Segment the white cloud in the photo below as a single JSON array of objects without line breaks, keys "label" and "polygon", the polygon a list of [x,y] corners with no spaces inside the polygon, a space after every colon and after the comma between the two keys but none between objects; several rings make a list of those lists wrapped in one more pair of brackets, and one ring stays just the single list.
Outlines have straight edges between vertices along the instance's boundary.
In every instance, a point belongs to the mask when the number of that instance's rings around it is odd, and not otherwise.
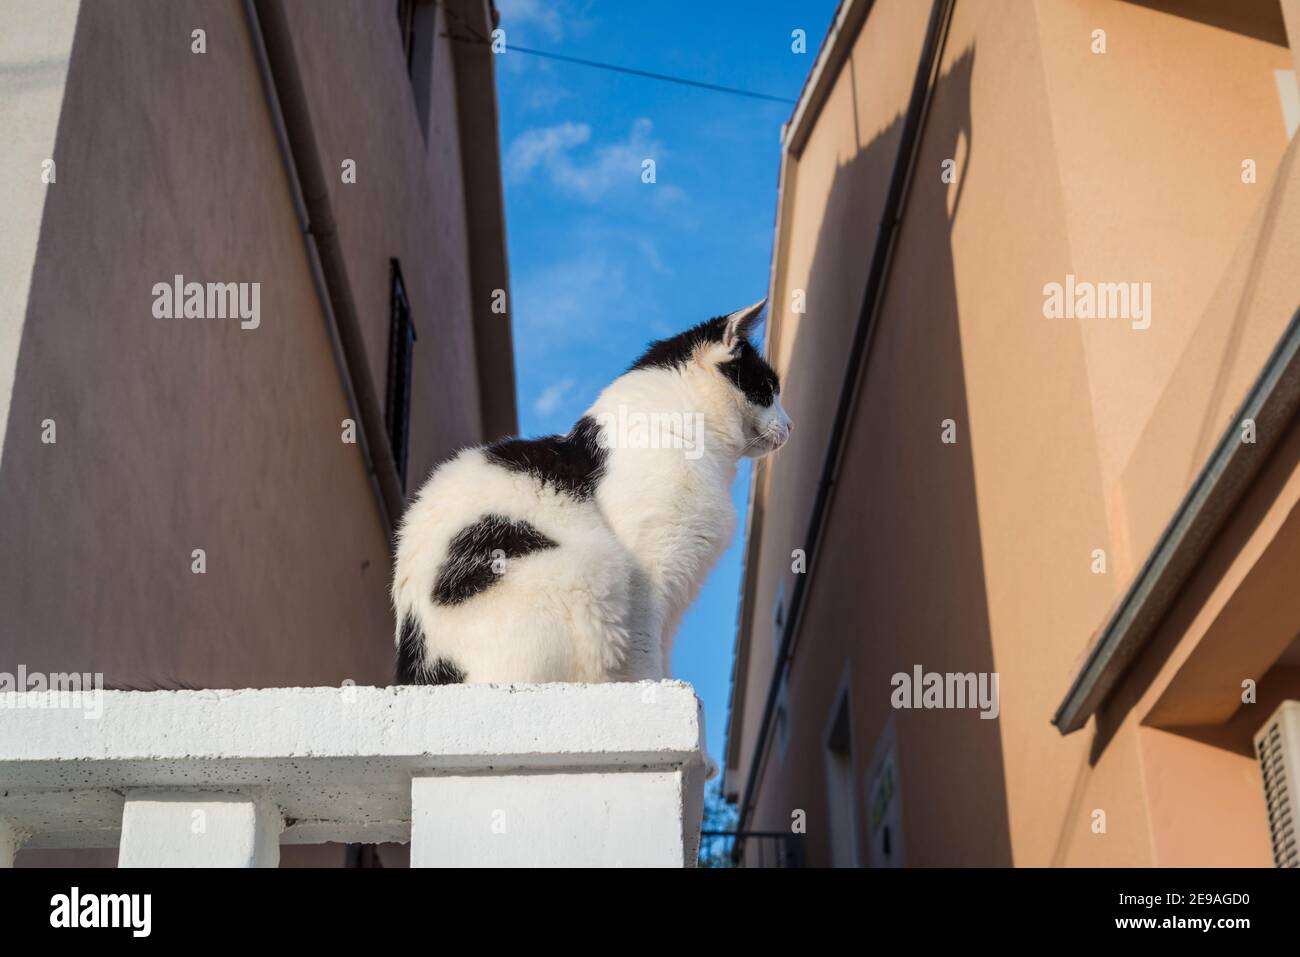
[{"label": "white cloud", "polygon": [[660,190],[669,189],[675,199],[683,195],[678,187],[646,186],[641,182],[642,162],[647,159],[661,160],[664,154],[662,147],[651,135],[653,126],[649,119],[642,117],[635,121],[626,139],[596,146],[585,156],[575,156],[576,149],[591,140],[591,127],[581,123],[568,123],[525,131],[511,144],[506,157],[507,175],[517,181],[526,180],[536,169],[543,171],[555,187],[586,202],[597,202],[618,187],[625,185]]},{"label": "white cloud", "polygon": [[527,345],[536,338],[546,346],[588,334],[593,326],[607,320],[610,310],[615,310],[622,304],[627,293],[624,262],[610,256],[609,251],[580,243],[581,252],[568,259],[553,263],[521,276],[515,295],[516,309],[512,319],[517,319]]},{"label": "white cloud", "polygon": [[552,0],[497,0],[496,5],[501,14],[501,27],[507,31],[507,39],[513,27],[536,27],[553,40],[561,40],[565,34],[565,16]]},{"label": "white cloud", "polygon": [[656,184],[653,198],[656,204],[662,207],[674,205],[686,199],[686,191],[680,187],[672,184]]},{"label": "white cloud", "polygon": [[586,124],[574,123],[564,123],[556,126],[528,130],[518,136],[508,149],[505,162],[506,172],[511,179],[523,180],[539,165],[549,165],[571,148],[590,140],[591,130]]},{"label": "white cloud", "polygon": [[573,97],[573,93],[558,82],[550,82],[539,78],[530,83],[528,89],[523,98],[523,104],[527,109],[535,111],[546,111]]},{"label": "white cloud", "polygon": [[672,271],[666,266],[660,254],[658,245],[650,236],[640,235],[635,235],[632,240],[645,263],[656,273],[670,275]]},{"label": "white cloud", "polygon": [[547,417],[554,413],[567,393],[571,390],[576,383],[573,378],[567,378],[546,387],[534,402],[532,407],[535,414],[540,417]]}]

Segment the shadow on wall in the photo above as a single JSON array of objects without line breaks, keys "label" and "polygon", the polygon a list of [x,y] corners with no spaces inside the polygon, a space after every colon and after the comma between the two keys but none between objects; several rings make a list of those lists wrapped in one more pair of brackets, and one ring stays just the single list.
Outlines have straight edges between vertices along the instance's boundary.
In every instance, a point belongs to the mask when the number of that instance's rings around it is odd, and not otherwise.
[{"label": "shadow on wall", "polygon": [[[859,860],[879,862],[868,818],[871,759],[891,713],[892,675],[925,672],[991,673],[994,669],[950,233],[960,201],[960,178],[951,186],[939,177],[943,159],[958,158],[959,175],[970,165],[973,147],[970,93],[976,53],[970,48],[937,81],[860,391],[807,605],[790,677],[792,723],[784,773],[767,776],[755,821],[758,828],[787,827],[791,808],[809,808],[808,861],[814,865],[833,862],[832,842],[840,838],[815,822],[831,820],[822,726],[846,661],[853,686],[852,759]],[[999,720],[982,720],[976,710],[898,710],[896,750],[905,864],[1009,866],[1012,862]],[[826,385],[840,380],[847,351],[870,265],[880,207],[901,137],[904,117],[898,116],[835,172],[808,277],[809,312],[797,328],[789,368],[818,372],[789,405],[796,419],[813,415],[830,423],[837,394]],[[802,470],[793,487],[814,489],[825,451],[820,448],[782,466]],[[952,420],[958,440],[951,445],[940,441],[943,421]]]},{"label": "shadow on wall", "polygon": [[1127,0],[1135,5],[1194,21],[1282,46],[1287,46],[1286,28],[1278,0],[1238,0],[1228,5],[1215,0]]}]

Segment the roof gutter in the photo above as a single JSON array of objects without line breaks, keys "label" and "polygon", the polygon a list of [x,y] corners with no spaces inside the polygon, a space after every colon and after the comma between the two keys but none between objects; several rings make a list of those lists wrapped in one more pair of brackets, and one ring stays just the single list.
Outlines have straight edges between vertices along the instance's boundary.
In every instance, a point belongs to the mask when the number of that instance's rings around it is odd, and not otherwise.
[{"label": "roof gutter", "polygon": [[[483,441],[517,434],[516,383],[512,334],[513,303],[509,296],[509,273],[501,163],[484,163],[482,158],[500,156],[497,92],[494,76],[495,57],[488,43],[455,43],[451,45],[457,98],[456,107],[469,257],[470,293]],[[443,8],[457,24],[478,37],[486,37],[497,25],[498,16],[494,3],[483,0],[449,0]],[[501,300],[503,313],[492,311]]]},{"label": "roof gutter", "polygon": [[[1121,601],[1104,626],[1051,721],[1063,735],[1078,730],[1093,716],[1149,640],[1223,525],[1238,504],[1300,405],[1300,309],[1297,310],[1260,374]],[[1254,420],[1256,440],[1252,443],[1241,441],[1242,422]]]},{"label": "roof gutter", "polygon": [[[903,214],[955,4],[955,0],[934,0],[879,226],[858,321],[856,325],[827,450],[805,539],[805,550],[814,566],[820,553],[818,548],[829,513],[829,504],[844,453],[845,439],[857,402]],[[797,576],[791,595],[788,620],[775,661],[739,811],[738,830],[747,829],[765,757],[776,704],[803,616],[808,581],[815,571],[811,566],[804,575]]]}]

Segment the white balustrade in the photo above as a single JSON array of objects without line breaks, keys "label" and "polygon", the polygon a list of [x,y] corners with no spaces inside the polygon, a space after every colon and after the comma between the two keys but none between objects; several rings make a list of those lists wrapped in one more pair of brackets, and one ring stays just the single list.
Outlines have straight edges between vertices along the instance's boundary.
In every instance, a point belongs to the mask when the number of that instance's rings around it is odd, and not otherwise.
[{"label": "white balustrade", "polygon": [[579,865],[678,866],[694,864],[706,774],[700,705],[689,684],[666,681],[639,684],[308,688],[219,691],[99,692],[96,706],[69,707],[52,693],[6,694],[0,704],[0,867],[11,862],[16,848],[118,847],[120,866],[277,866],[280,844],[335,842],[411,842],[411,866]]}]

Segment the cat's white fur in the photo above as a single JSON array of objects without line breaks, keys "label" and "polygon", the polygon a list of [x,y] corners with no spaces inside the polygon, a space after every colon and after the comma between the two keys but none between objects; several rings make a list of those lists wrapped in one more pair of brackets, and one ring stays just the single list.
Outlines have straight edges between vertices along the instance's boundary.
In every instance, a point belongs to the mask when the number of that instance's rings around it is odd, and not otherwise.
[{"label": "cat's white fur", "polygon": [[[624,374],[601,393],[587,413],[602,425],[607,447],[605,471],[593,499],[581,502],[527,474],[489,463],[482,449],[468,449],[434,471],[402,519],[392,592],[400,633],[402,618],[413,613],[424,634],[429,661],[444,655],[472,682],[594,682],[667,678],[672,639],[684,613],[733,534],[736,518],[730,494],[739,458],[772,452],[786,440],[792,427],[776,396],[770,407],[755,406],[717,370],[731,357],[734,343],[761,310],[763,302],[729,315],[725,342],[700,346],[681,369],[645,368]],[[560,545],[506,561],[500,579],[471,600],[452,605],[435,604],[430,591],[453,538],[462,528],[489,513],[525,521]],[[705,429],[689,452],[680,447],[630,447],[608,425],[619,421],[620,413],[680,413]]]}]

